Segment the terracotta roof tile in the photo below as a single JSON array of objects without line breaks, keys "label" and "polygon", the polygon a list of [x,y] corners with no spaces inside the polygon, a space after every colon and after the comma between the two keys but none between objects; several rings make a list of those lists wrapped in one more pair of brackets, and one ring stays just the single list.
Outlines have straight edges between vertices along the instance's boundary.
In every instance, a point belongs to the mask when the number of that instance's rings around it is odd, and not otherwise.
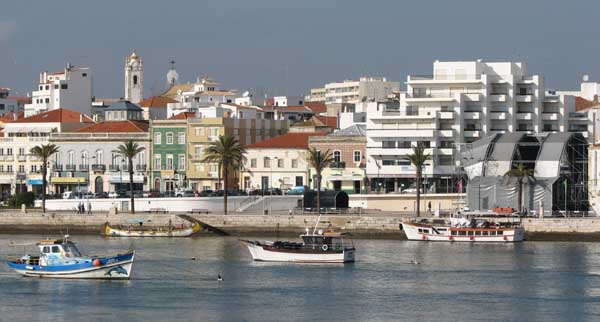
[{"label": "terracotta roof tile", "polygon": [[149,125],[147,121],[139,121],[128,120],[124,121],[108,121],[102,122],[85,127],[78,130],[75,132],[92,133],[133,133],[148,132]]},{"label": "terracotta roof tile", "polygon": [[312,113],[318,114],[325,113],[327,112],[327,108],[325,103],[319,102],[305,102],[304,105],[314,112]]},{"label": "terracotta roof tile", "polygon": [[33,102],[31,97],[15,96],[9,96],[6,98],[17,101],[18,102],[27,103],[25,104]]},{"label": "terracotta roof tile", "polygon": [[252,144],[247,146],[247,148],[301,148],[308,149],[308,144],[310,136],[323,136],[327,134],[323,132],[291,132],[286,134],[278,136],[265,140]]},{"label": "terracotta roof tile", "polygon": [[575,110],[578,111],[586,110],[594,106],[600,105],[600,101],[599,103],[596,97],[594,101],[592,101],[588,100],[581,97],[575,97]]},{"label": "terracotta roof tile", "polygon": [[174,99],[178,96],[178,91],[183,91],[181,92],[189,91],[194,88],[194,84],[190,83],[186,84],[179,84],[171,86],[167,91],[160,95],[162,96]]},{"label": "terracotta roof tile", "polygon": [[184,120],[189,118],[193,118],[195,117],[195,113],[193,112],[181,112],[181,113],[174,115],[168,118],[167,120]]},{"label": "terracotta roof tile", "polygon": [[143,107],[158,108],[166,108],[168,103],[177,103],[177,101],[172,99],[168,97],[160,96],[154,96],[145,99],[138,103],[138,105]]},{"label": "terracotta roof tile", "polygon": [[[10,123],[23,118],[24,116],[24,112],[22,111],[15,113],[14,112],[10,112],[0,117],[0,122],[6,123]],[[15,116],[16,114],[16,118]]]},{"label": "terracotta roof tile", "polygon": [[330,128],[336,129],[338,128],[337,119],[337,117],[333,116],[321,116],[317,115],[313,117],[315,117],[327,126],[332,127]]},{"label": "terracotta roof tile", "polygon": [[50,122],[63,123],[71,123],[80,122],[80,117],[83,116],[83,123],[95,123],[91,118],[84,114],[63,108],[50,111],[19,119],[13,122],[16,123],[46,123]]}]

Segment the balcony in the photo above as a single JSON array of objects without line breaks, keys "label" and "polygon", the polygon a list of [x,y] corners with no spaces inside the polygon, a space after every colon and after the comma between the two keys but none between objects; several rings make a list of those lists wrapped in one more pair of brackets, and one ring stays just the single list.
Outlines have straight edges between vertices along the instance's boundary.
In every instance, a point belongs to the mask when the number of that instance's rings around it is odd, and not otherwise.
[{"label": "balcony", "polygon": [[492,111],[491,113],[490,111],[490,119],[495,120],[506,120],[507,118],[507,112],[497,111],[496,112]]},{"label": "balcony", "polygon": [[79,166],[79,170],[82,171],[89,171],[89,165],[85,164],[80,164]]},{"label": "balcony", "polygon": [[18,159],[19,162],[25,162],[26,160],[26,155],[18,155],[17,159]]},{"label": "balcony", "polygon": [[471,112],[463,112],[463,118],[469,120],[476,120],[480,119],[480,114],[482,113],[477,111],[473,111]]},{"label": "balcony", "polygon": [[444,112],[437,112],[439,113],[438,116],[439,119],[454,119],[454,112],[452,111],[448,111]]},{"label": "balcony", "polygon": [[516,98],[516,102],[532,102],[533,100],[533,95],[531,94],[518,94],[514,97]]},{"label": "balcony", "polygon": [[409,75],[407,79],[407,84],[433,84],[456,83],[482,83],[481,74],[470,75],[462,74],[439,74],[437,75]]},{"label": "balcony", "polygon": [[569,114],[569,118],[578,119],[587,119],[588,116],[587,113],[574,112],[570,112]]},{"label": "balcony", "polygon": [[76,171],[76,165],[74,164],[67,164],[65,167],[66,171]]},{"label": "balcony", "polygon": [[437,136],[442,137],[453,137],[454,135],[454,131],[451,129],[441,129],[436,131]]},{"label": "balcony", "polygon": [[543,112],[542,115],[542,120],[558,120],[559,118],[559,113],[557,112]]},{"label": "balcony", "polygon": [[109,171],[113,172],[117,172],[120,171],[120,167],[118,165],[114,165],[112,164],[110,165],[109,166]]},{"label": "balcony", "polygon": [[481,137],[481,130],[479,129],[465,129],[464,132],[464,137],[477,138]]},{"label": "balcony", "polygon": [[344,169],[345,167],[345,162],[331,162],[329,166],[331,168],[340,169]]},{"label": "balcony", "polygon": [[92,164],[92,171],[97,172],[105,172],[106,168],[107,167],[103,164]]},{"label": "balcony", "polygon": [[5,160],[8,161],[12,161],[14,160],[14,156],[12,154],[10,155],[6,155],[6,156]]},{"label": "balcony", "polygon": [[479,93],[466,93],[468,94],[464,94],[465,101],[472,101],[476,102],[481,100],[481,94]]},{"label": "balcony", "polygon": [[494,102],[506,102],[507,98],[507,94],[495,93],[493,93],[489,95],[489,101]]},{"label": "balcony", "polygon": [[147,169],[147,165],[145,164],[141,164],[136,165],[136,170],[139,171],[146,171]]},{"label": "balcony", "polygon": [[505,133],[509,130],[507,128],[503,128],[499,127],[497,128],[493,127],[489,130],[492,132],[501,133]]},{"label": "balcony", "polygon": [[533,112],[517,112],[517,114],[516,115],[518,120],[532,120],[533,118]]},{"label": "balcony", "polygon": [[62,171],[63,168],[62,165],[58,164],[53,164],[52,167],[52,171]]}]

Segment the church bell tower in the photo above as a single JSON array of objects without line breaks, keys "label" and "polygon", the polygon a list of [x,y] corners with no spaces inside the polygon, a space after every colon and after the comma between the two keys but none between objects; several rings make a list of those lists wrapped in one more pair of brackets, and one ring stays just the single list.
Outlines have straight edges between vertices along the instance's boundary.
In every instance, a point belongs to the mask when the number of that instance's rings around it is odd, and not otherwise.
[{"label": "church bell tower", "polygon": [[142,58],[136,55],[135,50],[130,56],[125,59],[125,67],[124,65],[125,73],[125,99],[133,103],[139,103],[143,98],[143,63]]}]

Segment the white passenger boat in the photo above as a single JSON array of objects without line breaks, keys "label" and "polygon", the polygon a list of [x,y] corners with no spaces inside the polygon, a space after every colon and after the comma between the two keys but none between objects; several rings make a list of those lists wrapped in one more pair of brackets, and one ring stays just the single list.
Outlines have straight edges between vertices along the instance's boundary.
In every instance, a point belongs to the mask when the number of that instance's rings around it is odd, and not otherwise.
[{"label": "white passenger boat", "polygon": [[429,221],[424,219],[418,222],[409,220],[402,223],[402,227],[406,235],[409,240],[459,242],[518,242],[524,240],[524,228],[518,223],[500,223],[492,222],[487,219],[473,219],[469,220],[463,219],[454,219],[450,221],[438,220]]},{"label": "white passenger boat", "polygon": [[325,232],[321,231],[309,233],[307,228],[307,233],[300,235],[302,242],[291,242],[283,241],[265,242],[241,240],[248,248],[252,256],[254,261],[285,262],[312,263],[343,263],[354,262],[355,258],[355,248],[350,238],[344,238],[347,234],[336,232]]},{"label": "white passenger boat", "polygon": [[51,278],[74,279],[130,279],[132,267],[134,260],[135,252],[131,251],[111,256],[82,256],[74,243],[70,241],[69,237],[65,236],[63,240],[44,240],[37,244],[39,248],[39,255],[25,255],[16,260],[8,262],[8,265],[15,271],[25,276]]}]

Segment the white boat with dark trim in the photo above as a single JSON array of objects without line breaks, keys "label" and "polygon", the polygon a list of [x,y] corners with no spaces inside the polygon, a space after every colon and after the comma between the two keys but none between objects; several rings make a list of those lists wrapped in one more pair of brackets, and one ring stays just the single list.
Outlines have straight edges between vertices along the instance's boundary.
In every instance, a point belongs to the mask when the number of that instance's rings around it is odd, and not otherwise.
[{"label": "white boat with dark trim", "polygon": [[402,223],[402,227],[406,235],[409,240],[459,242],[516,242],[523,241],[524,237],[524,229],[519,223],[507,222],[498,223],[490,221],[487,219],[472,219],[470,220],[454,218],[450,222],[443,220],[433,220],[431,221],[424,219],[420,221],[408,220]]},{"label": "white boat with dark trim", "polygon": [[112,256],[95,256],[83,257],[68,235],[64,239],[50,240],[44,240],[37,244],[40,254],[37,256],[25,255],[16,260],[8,262],[8,265],[17,272],[25,276],[52,278],[75,279],[130,279],[132,267],[134,261],[135,251],[130,251]]},{"label": "white boat with dark trim", "polygon": [[299,235],[303,242],[291,242],[285,241],[265,242],[242,240],[240,241],[247,246],[252,256],[255,261],[284,262],[313,263],[346,263],[355,261],[355,248],[352,241],[346,233],[323,231],[308,233],[308,228],[306,234]]}]

